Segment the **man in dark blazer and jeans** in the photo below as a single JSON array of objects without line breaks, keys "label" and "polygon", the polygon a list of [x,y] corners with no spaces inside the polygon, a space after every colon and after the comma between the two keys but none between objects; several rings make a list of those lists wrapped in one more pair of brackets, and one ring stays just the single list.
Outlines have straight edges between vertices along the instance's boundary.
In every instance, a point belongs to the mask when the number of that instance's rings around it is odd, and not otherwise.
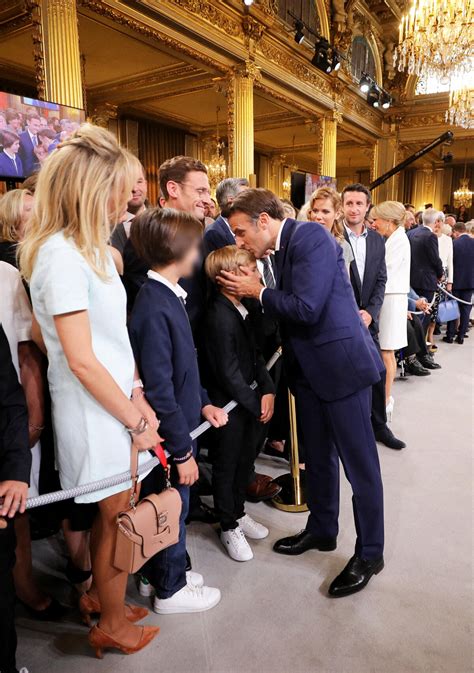
[{"label": "man in dark blazer and jeans", "polygon": [[[474,290],[474,240],[467,232],[465,223],[459,222],[454,225],[453,230],[453,235],[455,239],[453,243],[453,264],[454,268],[453,291],[454,295],[465,302],[471,303]],[[459,324],[456,340],[457,344],[463,344],[467,332],[469,327],[469,319],[472,307],[465,303],[459,302],[460,317]],[[456,327],[457,321],[450,321],[447,325],[447,333],[443,340],[452,344],[456,331]]]},{"label": "man in dark blazer and jeans", "polygon": [[[365,217],[371,202],[370,191],[359,182],[345,187],[342,193],[343,224],[345,237],[353,249],[354,258],[350,265],[350,278],[356,302],[362,319],[378,350],[378,321],[384,298],[387,275],[385,260],[385,241],[379,234],[365,226]],[[385,389],[385,370],[381,380],[374,384],[372,391],[371,419],[376,439],[388,447],[399,451],[407,445],[395,437],[387,424]]]},{"label": "man in dark blazer and jeans", "polygon": [[229,218],[238,245],[260,258],[270,249],[276,250],[277,285],[275,289],[263,288],[254,276],[221,272],[220,282],[233,294],[259,299],[265,311],[280,321],[284,357],[290,388],[295,396],[302,440],[306,449],[307,498],[310,514],[305,531],[278,541],[273,548],[277,553],[297,555],[311,549],[330,552],[336,548],[339,507],[339,457],[352,487],[354,515],[357,537],[354,555],[340,574],[330,585],[329,594],[334,597],[346,596],[364,588],[373,576],[383,569],[384,524],[383,519],[383,490],[377,449],[370,419],[371,390],[383,367],[380,356],[359,315],[347,274],[341,248],[333,237],[319,224],[285,219],[281,201],[266,189],[250,189],[235,198]]}]

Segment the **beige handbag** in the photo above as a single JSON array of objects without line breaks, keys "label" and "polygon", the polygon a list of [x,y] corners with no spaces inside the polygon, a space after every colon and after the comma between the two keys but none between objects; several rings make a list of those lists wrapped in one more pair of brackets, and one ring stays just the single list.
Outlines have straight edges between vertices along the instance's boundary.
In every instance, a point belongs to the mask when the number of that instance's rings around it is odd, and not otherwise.
[{"label": "beige handbag", "polygon": [[169,468],[163,448],[159,445],[155,450],[167,474],[167,486],[164,491],[159,494],[151,494],[136,503],[138,477],[137,473],[138,465],[138,450],[133,447],[131,461],[132,486],[130,496],[130,509],[118,514],[117,521],[117,532],[114,561],[114,566],[119,569],[131,574],[136,572],[153,556],[164,549],[178,542],[179,534],[179,522],[182,506],[181,498],[177,490],[170,487],[169,478]]}]

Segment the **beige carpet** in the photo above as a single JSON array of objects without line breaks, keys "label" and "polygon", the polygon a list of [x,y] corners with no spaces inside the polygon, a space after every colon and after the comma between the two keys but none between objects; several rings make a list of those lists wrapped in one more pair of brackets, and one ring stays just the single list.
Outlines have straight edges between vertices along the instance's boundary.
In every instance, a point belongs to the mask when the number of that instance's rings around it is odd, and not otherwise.
[{"label": "beige carpet", "polygon": [[[337,552],[326,554],[311,551],[299,558],[280,557],[271,551],[272,542],[280,536],[304,528],[306,515],[283,514],[264,504],[249,505],[249,512],[271,528],[270,539],[253,544],[256,559],[243,565],[233,562],[221,551],[215,532],[208,526],[194,524],[190,527],[188,547],[196,570],[203,573],[208,583],[220,587],[224,597],[217,609],[198,615],[149,617],[147,622],[161,625],[161,634],[152,646],[132,658],[108,652],[103,661],[94,660],[86,642],[86,632],[75,612],[61,624],[37,624],[19,612],[18,624],[19,640],[18,664],[33,673],[151,673],[157,671],[161,673],[467,673],[472,670],[472,514],[473,376],[474,331],[463,346],[440,344],[437,359],[444,368],[423,379],[413,377],[395,385],[396,407],[392,429],[409,444],[400,454],[380,446],[386,501],[386,568],[363,593],[336,601],[326,598],[327,586],[352,553],[354,538],[350,494],[345,482],[342,489],[341,530]],[[71,601],[61,570],[64,564],[56,542],[35,542],[35,564],[40,580],[63,600]],[[259,470],[276,474],[282,469],[274,460],[260,460]],[[144,604],[131,581],[128,589],[131,598]]]}]

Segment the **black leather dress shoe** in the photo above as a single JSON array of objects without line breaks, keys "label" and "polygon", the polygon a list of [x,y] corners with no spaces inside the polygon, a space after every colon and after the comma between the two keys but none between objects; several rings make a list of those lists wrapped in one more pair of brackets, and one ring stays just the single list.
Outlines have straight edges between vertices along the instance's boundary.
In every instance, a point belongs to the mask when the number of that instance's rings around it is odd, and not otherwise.
[{"label": "black leather dress shoe", "polygon": [[336,538],[321,538],[317,537],[307,530],[303,530],[294,536],[283,538],[274,543],[273,550],[279,554],[292,555],[299,555],[309,550],[314,549],[325,552],[335,550],[337,546],[337,542]]},{"label": "black leather dress shoe", "polygon": [[406,447],[406,444],[401,440],[395,437],[393,433],[388,426],[385,426],[375,432],[376,441],[381,443],[390,448],[396,450],[400,450]]},{"label": "black leather dress shoe", "polygon": [[417,359],[420,364],[421,364],[423,368],[430,370],[440,369],[441,365],[435,362],[433,357],[428,354],[423,356],[419,356]]},{"label": "black leather dress shoe", "polygon": [[213,524],[217,523],[219,519],[214,509],[202,502],[200,502],[198,506],[190,510],[186,519],[185,523],[188,524],[191,522],[196,521],[204,523]]},{"label": "black leather dress shoe", "polygon": [[405,366],[406,372],[412,375],[419,376],[426,376],[430,375],[430,371],[421,364],[416,358],[407,362]]},{"label": "black leather dress shoe", "polygon": [[464,338],[459,336],[457,337],[456,338],[456,343],[459,344],[463,344],[464,342]]},{"label": "black leather dress shoe", "polygon": [[447,343],[452,344],[453,342],[453,338],[446,336],[444,337],[443,337],[442,341]]},{"label": "black leather dress shoe", "polygon": [[329,595],[333,597],[340,597],[347,596],[362,590],[368,583],[373,575],[382,571],[384,567],[384,561],[383,557],[373,560],[366,560],[354,555],[348,563],[342,572],[334,579],[329,588]]}]

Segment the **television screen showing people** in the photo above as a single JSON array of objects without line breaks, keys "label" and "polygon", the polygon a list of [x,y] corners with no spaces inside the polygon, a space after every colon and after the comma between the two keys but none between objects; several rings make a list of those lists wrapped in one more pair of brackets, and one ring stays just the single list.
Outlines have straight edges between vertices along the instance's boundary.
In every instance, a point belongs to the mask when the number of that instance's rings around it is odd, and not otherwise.
[{"label": "television screen showing people", "polygon": [[54,151],[60,143],[67,139],[81,123],[85,122],[85,114],[83,110],[3,92],[0,92],[0,179],[21,180],[38,171],[50,153]]}]

